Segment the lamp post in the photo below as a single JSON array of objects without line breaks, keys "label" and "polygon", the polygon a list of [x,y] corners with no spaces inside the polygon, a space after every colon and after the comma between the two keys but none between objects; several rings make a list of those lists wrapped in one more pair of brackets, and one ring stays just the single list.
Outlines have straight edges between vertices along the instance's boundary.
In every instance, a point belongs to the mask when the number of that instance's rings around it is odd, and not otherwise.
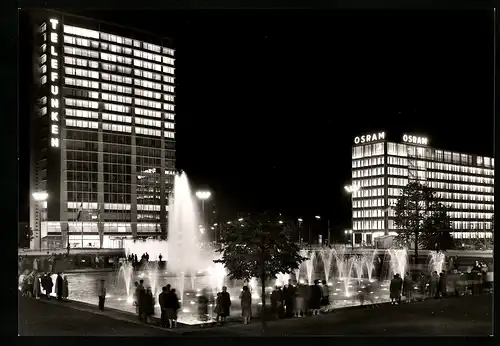
[{"label": "lamp post", "polygon": [[200,190],[195,193],[197,198],[201,201],[201,212],[202,218],[201,222],[205,225],[205,210],[204,206],[205,200],[209,199],[211,196],[211,192],[209,191],[204,190]]},{"label": "lamp post", "polygon": [[41,202],[47,201],[48,197],[48,193],[46,192],[34,192],[32,195],[33,199],[37,202],[39,210],[39,220],[38,224],[39,238],[39,245],[40,251],[42,247],[41,236],[41,223],[42,213]]}]

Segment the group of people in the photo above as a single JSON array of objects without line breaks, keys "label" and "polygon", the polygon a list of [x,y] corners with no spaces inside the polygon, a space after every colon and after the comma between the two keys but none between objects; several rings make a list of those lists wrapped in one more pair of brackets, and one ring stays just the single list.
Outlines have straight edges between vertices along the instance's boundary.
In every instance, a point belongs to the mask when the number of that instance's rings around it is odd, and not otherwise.
[{"label": "group of people", "polygon": [[34,271],[30,272],[26,270],[19,277],[19,289],[23,296],[33,297],[39,300],[42,296],[48,300],[55,287],[55,293],[58,300],[67,300],[69,293],[69,285],[67,276],[62,276],[60,272],[57,275],[55,286],[52,280],[51,273],[46,273]]},{"label": "group of people", "polygon": [[[167,321],[170,328],[177,328],[177,319],[178,311],[180,308],[180,303],[175,289],[169,284],[163,287],[162,286],[162,291],[159,295],[158,300],[161,311],[161,323],[162,327],[167,327]],[[136,308],[136,312],[139,319],[145,323],[151,323],[151,319],[154,314],[155,299],[152,292],[151,287],[144,288],[144,280],[141,279],[139,282],[135,282],[134,302],[133,303]]]},{"label": "group of people", "polygon": [[[450,294],[458,296],[469,294],[478,295],[491,290],[491,283],[487,278],[487,266],[476,263],[470,272],[464,273],[459,273],[456,269],[449,273],[443,270],[441,273],[434,271],[429,275],[424,275],[424,273],[420,273],[415,282],[408,271],[402,279],[400,274],[395,274],[390,283],[390,298],[393,305],[401,304],[401,296],[405,297],[405,302],[409,303],[416,300],[423,300],[427,298],[433,298],[437,299],[445,297]],[[450,285],[450,292],[447,291]]]},{"label": "group of people", "polygon": [[300,283],[298,285],[294,285],[290,279],[288,284],[282,287],[276,286],[271,295],[271,310],[275,318],[292,317],[300,317],[308,315],[318,315],[320,310],[327,311],[329,304],[329,288],[325,281],[315,280],[313,285],[308,285]]}]

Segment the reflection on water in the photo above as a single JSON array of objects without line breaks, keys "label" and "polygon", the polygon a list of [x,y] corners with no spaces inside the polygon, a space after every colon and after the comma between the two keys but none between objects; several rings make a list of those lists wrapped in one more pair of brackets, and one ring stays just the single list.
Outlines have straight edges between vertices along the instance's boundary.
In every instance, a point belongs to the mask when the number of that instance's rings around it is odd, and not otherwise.
[{"label": "reflection on water", "polygon": [[[101,278],[105,278],[107,293],[106,306],[135,314],[135,308],[132,303],[132,297],[128,296],[125,282],[117,272],[108,272],[106,273],[83,273],[67,274],[69,283],[69,299],[97,305],[98,301],[97,294],[97,283]],[[184,282],[180,282],[180,278],[157,274],[156,288],[159,294],[160,288],[168,284],[177,289],[182,283],[185,287],[184,296],[179,298],[181,302],[181,308],[179,312],[179,323],[190,324],[199,324],[197,310],[197,296],[203,287],[204,277],[184,278]],[[334,279],[329,282],[331,309],[349,306],[359,305],[360,303],[355,294],[345,295],[344,281]],[[378,285],[374,281],[372,290],[365,298],[365,304],[385,302],[389,298],[388,281]],[[231,296],[232,303],[231,310],[231,316],[241,316],[239,296],[244,281],[233,281],[225,283]],[[252,287],[254,299],[253,310],[255,317],[260,303],[260,287]],[[145,288],[152,285],[145,274],[134,274],[130,295],[134,292],[133,282],[143,279]],[[357,279],[349,280],[349,286],[356,292],[355,288],[359,286],[360,291],[367,279],[359,284]],[[155,297],[155,316],[160,318],[160,312],[157,293]],[[209,306],[209,314],[214,320],[213,306]],[[271,283],[268,288],[266,293],[271,294]],[[212,296],[217,292],[211,292]],[[269,303],[269,297],[265,300]]]}]

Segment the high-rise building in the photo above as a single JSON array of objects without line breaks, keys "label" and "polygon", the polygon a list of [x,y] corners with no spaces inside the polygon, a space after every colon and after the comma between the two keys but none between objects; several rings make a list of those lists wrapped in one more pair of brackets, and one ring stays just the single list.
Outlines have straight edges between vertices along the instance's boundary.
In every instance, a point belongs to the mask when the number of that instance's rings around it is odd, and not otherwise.
[{"label": "high-rise building", "polygon": [[394,213],[393,207],[403,187],[412,181],[418,181],[434,189],[440,201],[449,208],[452,222],[452,236],[456,239],[491,239],[493,230],[494,198],[494,158],[454,152],[447,150],[432,148],[427,137],[403,134],[401,143],[392,142],[386,139],[386,132],[376,132],[355,137],[352,152],[352,225],[356,244],[364,243],[368,244],[373,243],[374,238],[382,235],[395,234]]},{"label": "high-rise building", "polygon": [[36,104],[32,115],[31,192],[47,196],[46,200],[31,200],[31,226],[35,232],[32,248],[44,247],[87,246],[111,248],[121,246],[123,239],[135,236],[158,236],[167,232],[168,197],[172,189],[175,161],[174,51],[171,40],[128,28],[60,12],[44,10],[31,14],[34,31],[34,59]]}]

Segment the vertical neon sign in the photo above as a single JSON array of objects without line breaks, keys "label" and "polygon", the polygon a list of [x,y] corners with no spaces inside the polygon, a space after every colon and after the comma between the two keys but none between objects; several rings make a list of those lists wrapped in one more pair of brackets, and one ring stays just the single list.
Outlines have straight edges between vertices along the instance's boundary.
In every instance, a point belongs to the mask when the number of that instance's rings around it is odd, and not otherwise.
[{"label": "vertical neon sign", "polygon": [[57,148],[60,146],[59,131],[59,113],[60,109],[59,98],[59,87],[56,83],[58,82],[59,78],[58,53],[56,49],[56,45],[58,47],[59,36],[57,30],[59,22],[57,19],[50,19],[52,31],[50,34],[50,83],[51,81],[50,90],[50,103],[51,107],[50,120],[50,135],[51,133],[50,141],[51,147]]}]

